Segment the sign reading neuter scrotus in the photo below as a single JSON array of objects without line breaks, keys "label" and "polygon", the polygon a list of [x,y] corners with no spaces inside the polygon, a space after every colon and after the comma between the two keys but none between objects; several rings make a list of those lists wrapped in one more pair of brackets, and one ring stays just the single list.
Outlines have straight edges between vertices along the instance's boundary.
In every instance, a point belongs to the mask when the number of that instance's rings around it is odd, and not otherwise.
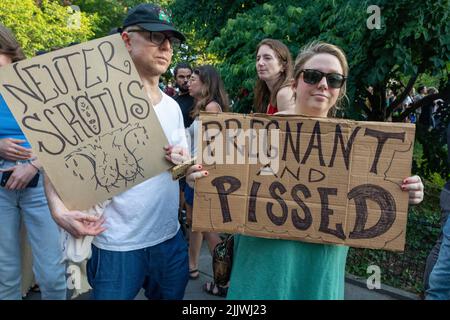
[{"label": "sign reading neuter scrotus", "polygon": [[0,92],[32,146],[34,154],[39,158],[62,200],[69,209],[86,209],[168,169],[170,165],[164,160],[163,146],[168,142],[149,99],[143,88],[140,78],[120,36],[114,35],[66,48],[30,59],[9,65],[0,69]]}]

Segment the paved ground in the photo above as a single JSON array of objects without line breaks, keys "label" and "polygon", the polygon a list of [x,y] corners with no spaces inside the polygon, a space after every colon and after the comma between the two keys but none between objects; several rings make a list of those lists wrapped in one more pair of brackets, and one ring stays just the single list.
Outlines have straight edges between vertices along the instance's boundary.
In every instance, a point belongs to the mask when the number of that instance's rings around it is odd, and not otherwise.
[{"label": "paved ground", "polygon": [[[410,299],[418,299],[418,297],[412,294],[400,290],[382,286],[382,290],[369,290],[364,286],[364,282],[353,277],[349,277],[346,281],[345,290],[345,300],[387,300]],[[185,294],[184,300],[222,300],[223,298],[210,295],[202,290],[202,285],[207,281],[212,281],[212,275],[211,258],[206,245],[204,242],[201,253],[199,266],[200,276],[198,279],[189,281]],[[32,293],[25,299],[34,300],[40,299],[39,293]],[[142,291],[136,298],[136,300],[144,300],[146,299]],[[86,294],[77,298],[82,300],[89,299],[89,294]]]}]

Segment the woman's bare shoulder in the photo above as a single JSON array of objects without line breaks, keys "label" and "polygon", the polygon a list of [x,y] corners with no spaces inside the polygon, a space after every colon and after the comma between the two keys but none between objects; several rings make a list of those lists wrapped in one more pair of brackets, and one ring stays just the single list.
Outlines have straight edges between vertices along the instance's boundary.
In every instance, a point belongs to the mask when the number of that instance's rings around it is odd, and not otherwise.
[{"label": "woman's bare shoulder", "polygon": [[295,103],[294,92],[291,86],[285,86],[280,89],[277,93],[276,100],[277,98],[277,109],[280,111],[289,111],[294,109],[295,107]]}]

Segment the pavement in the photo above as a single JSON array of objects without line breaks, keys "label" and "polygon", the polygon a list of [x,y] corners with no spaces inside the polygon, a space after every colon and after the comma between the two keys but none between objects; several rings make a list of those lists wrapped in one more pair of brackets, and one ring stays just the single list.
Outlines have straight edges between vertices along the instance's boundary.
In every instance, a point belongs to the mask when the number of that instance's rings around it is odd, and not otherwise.
[{"label": "pavement", "polygon": [[[369,290],[366,285],[366,280],[350,275],[346,276],[345,291],[345,300],[418,300],[419,296],[408,292],[387,286],[382,284],[380,289]],[[202,289],[204,283],[213,279],[212,272],[211,257],[205,242],[204,241],[201,251],[199,262],[199,267],[200,277],[194,280],[189,280],[185,293],[184,300],[224,300],[224,298],[219,297],[208,294]],[[31,293],[24,299],[29,300],[40,300],[40,293]],[[146,300],[142,290],[134,300]],[[77,300],[85,300],[89,299],[89,293],[84,294],[84,295],[77,297]]]}]

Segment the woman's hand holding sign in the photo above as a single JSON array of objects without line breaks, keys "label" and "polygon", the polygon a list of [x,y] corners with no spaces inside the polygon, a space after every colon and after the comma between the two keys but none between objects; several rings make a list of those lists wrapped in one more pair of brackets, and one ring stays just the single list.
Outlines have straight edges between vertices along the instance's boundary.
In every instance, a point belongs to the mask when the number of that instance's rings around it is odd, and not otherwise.
[{"label": "woman's hand holding sign", "polygon": [[401,189],[404,191],[408,191],[409,193],[409,204],[418,204],[422,202],[423,201],[424,193],[424,187],[422,182],[419,176],[415,175],[416,176],[409,177],[403,180],[403,184],[401,185]]},{"label": "woman's hand holding sign", "polygon": [[203,169],[203,166],[199,164],[195,164],[197,165],[193,165],[187,170],[186,177],[186,181],[190,187],[194,187],[195,180],[205,177],[209,175],[209,172],[205,170],[201,170]]}]

